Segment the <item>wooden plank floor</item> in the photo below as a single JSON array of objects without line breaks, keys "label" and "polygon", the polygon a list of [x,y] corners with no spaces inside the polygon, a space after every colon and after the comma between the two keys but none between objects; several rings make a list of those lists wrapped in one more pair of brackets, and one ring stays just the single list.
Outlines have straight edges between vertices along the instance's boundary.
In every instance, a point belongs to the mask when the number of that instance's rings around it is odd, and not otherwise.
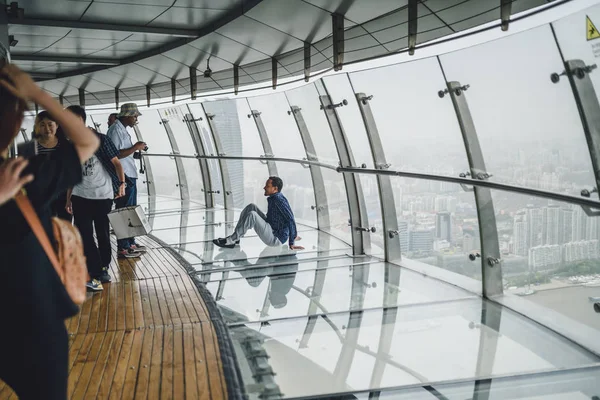
[{"label": "wooden plank floor", "polygon": [[[141,242],[149,248],[148,253],[137,259],[121,260],[114,259],[111,268],[112,283],[104,285],[104,291],[93,294],[89,293],[80,313],[66,322],[69,338],[69,373],[68,392],[71,399],[226,399],[227,395],[217,340],[207,309],[191,279],[171,254],[149,238],[141,238]],[[0,380],[0,399],[16,399],[16,395]]]}]

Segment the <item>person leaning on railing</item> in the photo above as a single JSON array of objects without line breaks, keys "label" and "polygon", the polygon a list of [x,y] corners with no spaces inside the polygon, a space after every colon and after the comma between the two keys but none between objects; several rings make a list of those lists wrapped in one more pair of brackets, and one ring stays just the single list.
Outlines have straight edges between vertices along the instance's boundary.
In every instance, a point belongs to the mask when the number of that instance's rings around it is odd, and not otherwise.
[{"label": "person leaning on railing", "polygon": [[[0,378],[12,388],[20,399],[67,399],[68,359],[68,339],[64,321],[78,312],[78,308],[71,300],[60,279],[45,253],[13,199],[22,184],[50,239],[54,241],[51,220],[51,204],[56,195],[77,184],[81,179],[81,164],[93,155],[99,144],[98,138],[73,114],[62,109],[61,105],[34,83],[30,76],[10,64],[0,68],[0,218],[2,225],[0,232],[0,273],[2,278],[0,286],[0,314],[2,321],[0,332]],[[8,149],[20,129],[27,101],[35,102],[48,111],[63,128],[70,141],[66,141],[59,149],[48,156],[34,156],[28,162],[21,159],[6,160]]]}]

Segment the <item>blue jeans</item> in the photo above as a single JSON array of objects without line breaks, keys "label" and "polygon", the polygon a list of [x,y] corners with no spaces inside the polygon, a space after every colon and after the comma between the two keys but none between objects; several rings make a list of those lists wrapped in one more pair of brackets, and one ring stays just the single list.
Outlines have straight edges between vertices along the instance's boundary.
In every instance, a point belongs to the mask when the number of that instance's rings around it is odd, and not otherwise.
[{"label": "blue jeans", "polygon": [[[126,177],[127,186],[125,192],[125,196],[114,200],[115,202],[115,209],[118,209],[130,206],[134,206],[137,205],[137,189],[136,185],[137,179],[135,178]],[[135,237],[119,239],[117,241],[118,249],[120,250],[129,248],[135,244]]]}]

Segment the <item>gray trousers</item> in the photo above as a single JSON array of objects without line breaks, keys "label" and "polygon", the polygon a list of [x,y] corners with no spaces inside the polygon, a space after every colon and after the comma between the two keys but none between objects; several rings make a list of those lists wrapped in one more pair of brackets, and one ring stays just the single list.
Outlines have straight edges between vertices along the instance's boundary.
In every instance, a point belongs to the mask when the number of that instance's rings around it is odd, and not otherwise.
[{"label": "gray trousers", "polygon": [[230,237],[232,241],[238,240],[245,235],[246,232],[250,229],[254,229],[262,241],[269,246],[281,246],[282,244],[276,236],[273,233],[272,227],[266,222],[266,216],[256,205],[251,203],[245,207],[241,213],[233,234]]}]

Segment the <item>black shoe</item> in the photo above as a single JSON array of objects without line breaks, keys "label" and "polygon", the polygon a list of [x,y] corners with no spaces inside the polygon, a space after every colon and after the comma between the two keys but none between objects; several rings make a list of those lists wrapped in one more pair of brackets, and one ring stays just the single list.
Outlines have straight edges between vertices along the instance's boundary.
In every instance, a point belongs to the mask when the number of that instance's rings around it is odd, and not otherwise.
[{"label": "black shoe", "polygon": [[103,270],[101,274],[95,278],[97,280],[104,284],[105,283],[110,283],[111,281],[111,277],[107,270]]},{"label": "black shoe", "polygon": [[219,239],[214,239],[212,242],[217,246],[219,247],[232,249],[236,246],[235,245],[239,243],[239,241],[233,244],[227,244],[227,239],[225,238],[217,238]]}]

